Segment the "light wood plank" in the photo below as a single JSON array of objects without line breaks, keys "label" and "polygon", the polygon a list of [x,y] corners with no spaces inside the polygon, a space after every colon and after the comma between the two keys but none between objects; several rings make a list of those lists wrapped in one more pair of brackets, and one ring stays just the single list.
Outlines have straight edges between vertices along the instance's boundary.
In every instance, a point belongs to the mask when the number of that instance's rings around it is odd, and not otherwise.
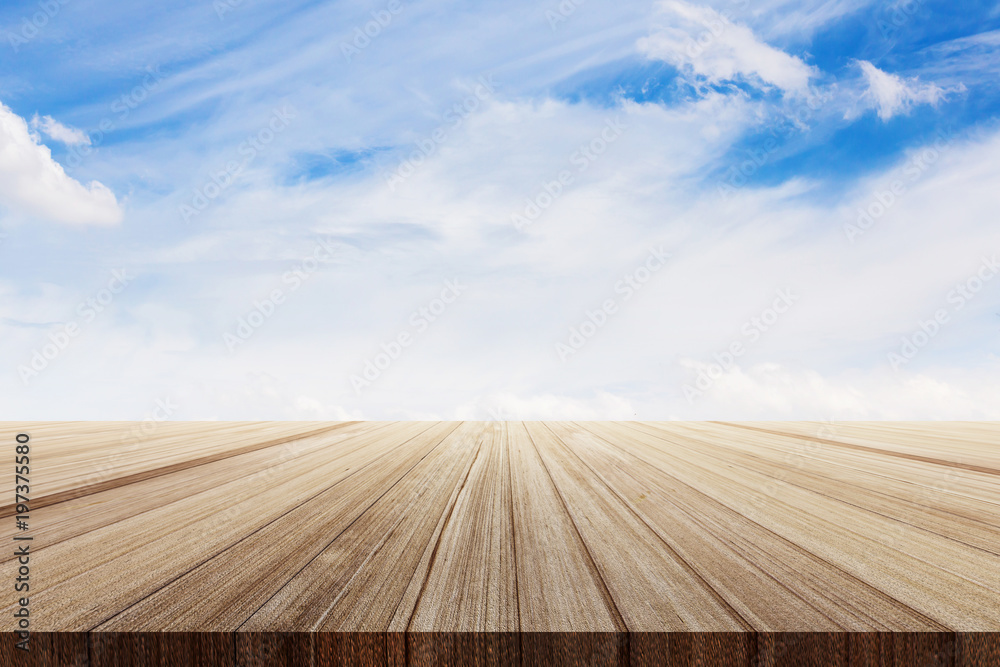
[{"label": "light wood plank", "polygon": [[[501,633],[469,650],[484,661],[498,651],[512,659],[543,662],[560,659],[563,644],[531,633],[634,633],[626,642],[617,635],[592,635],[582,655],[610,662],[659,652],[655,633],[696,631],[825,632],[838,631],[999,632],[1000,616],[1000,423],[647,422],[161,423],[131,442],[142,426],[125,423],[1,423],[0,434],[12,449],[17,432],[32,433],[31,614],[33,631],[236,631],[245,638],[268,632],[387,632],[354,648],[344,634],[345,655],[377,655],[384,661],[422,660],[428,643],[393,633]],[[10,548],[0,554],[0,581],[14,581],[18,564]],[[14,630],[14,598],[0,599],[0,631]],[[9,516],[0,526],[2,541],[24,536]],[[318,661],[316,634],[294,649]],[[830,639],[832,655],[854,655],[846,640]],[[455,634],[455,651],[467,640]]]},{"label": "light wood plank", "polygon": [[509,438],[507,424],[493,423],[486,428],[482,448],[456,501],[451,518],[441,536],[438,552],[408,629],[417,632],[509,632],[519,630],[516,571],[513,535],[513,506],[511,486]]},{"label": "light wood plank", "polygon": [[517,565],[518,597],[521,628],[544,632],[553,631],[624,631],[626,625],[617,610],[558,493],[524,425],[515,422],[510,429],[512,492],[514,503],[514,539]]}]

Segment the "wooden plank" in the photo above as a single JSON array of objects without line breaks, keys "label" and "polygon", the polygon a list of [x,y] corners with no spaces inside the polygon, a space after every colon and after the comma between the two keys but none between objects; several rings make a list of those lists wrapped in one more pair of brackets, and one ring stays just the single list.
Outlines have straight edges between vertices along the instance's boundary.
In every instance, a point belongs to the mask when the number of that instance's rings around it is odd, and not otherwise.
[{"label": "wooden plank", "polygon": [[408,660],[407,664],[416,667],[430,667],[436,665],[467,665],[484,667],[522,664],[521,651],[521,637],[515,632],[413,632],[406,635]]},{"label": "wooden plank", "polygon": [[316,660],[316,646],[318,638],[314,635],[305,633],[223,633],[233,638],[235,660],[233,664],[242,667],[296,667],[300,665],[313,665]]},{"label": "wooden plank", "polygon": [[[352,438],[346,447],[329,449],[320,461],[311,456],[280,462],[258,475],[242,478],[39,551],[33,558],[33,566],[46,574],[31,592],[40,611],[34,621],[38,630],[90,630],[147,596],[305,502],[361,470],[399,445],[397,441],[373,434]],[[401,425],[404,432],[414,436],[434,427],[429,424]]]},{"label": "wooden plank", "polygon": [[521,635],[521,649],[522,665],[550,666],[604,665],[618,667],[625,667],[629,664],[628,647],[628,634],[623,632],[532,632]]},{"label": "wooden plank", "polygon": [[[551,477],[576,528],[629,631],[746,630],[752,628],[734,608],[725,602],[689,563],[665,542],[565,445],[544,424],[530,423],[528,432],[541,457],[542,464]],[[609,534],[615,535],[615,540],[606,539]]]},{"label": "wooden plank", "polygon": [[1000,654],[1000,636],[996,633],[740,633],[711,632],[641,633],[250,633],[37,633],[31,652],[0,653],[0,665],[23,667],[83,667],[91,665],[154,665],[242,667],[340,666],[461,665],[596,665],[734,667],[779,667],[783,665],[888,666],[966,666],[995,665]]},{"label": "wooden plank", "polygon": [[[208,627],[218,630],[236,630],[280,591],[287,582],[320,555],[334,538],[343,533],[422,460],[438,447],[447,434],[455,430],[456,424],[434,424],[399,443],[394,443],[377,459],[348,475],[346,470],[323,490],[206,560],[116,614],[97,628],[103,631],[141,628],[194,631]],[[286,629],[268,624],[250,625],[247,631],[269,631]],[[329,472],[321,469],[320,474],[328,478]],[[225,586],[215,585],[221,581],[227,582]]]},{"label": "wooden plank", "polygon": [[89,639],[87,633],[67,633],[31,632],[27,651],[14,647],[21,638],[4,632],[0,637],[0,665],[24,667],[89,667]]},{"label": "wooden plank", "polygon": [[[121,437],[136,424],[2,424],[9,434],[30,428],[33,434],[32,488],[38,478],[45,499],[67,493],[67,500],[31,509],[31,625],[37,656],[0,651],[1,664],[111,664],[118,660],[237,664],[583,663],[777,665],[807,659],[830,664],[980,664],[998,661],[994,634],[1000,628],[1000,475],[993,474],[1000,424],[638,423],[413,423],[165,424],[121,456]],[[16,629],[14,595],[0,599],[0,632]],[[10,547],[0,553],[0,581],[14,581],[19,566]],[[93,461],[111,463],[108,489],[95,489]],[[11,545],[20,530],[0,522],[0,538]]]},{"label": "wooden plank", "polygon": [[[278,463],[315,453],[320,449],[336,446],[360,434],[386,427],[390,423],[358,423],[344,426],[333,432],[325,431],[318,434],[311,434],[205,464],[194,474],[175,473],[166,474],[38,508],[32,507],[32,534],[39,550],[70,539],[244,477],[266,477],[266,471]],[[0,524],[0,542],[10,542],[19,531],[11,520]],[[0,562],[15,558],[13,551],[0,553]]]},{"label": "wooden plank", "polygon": [[[780,534],[747,515],[761,513],[748,491],[728,493],[733,506],[719,500],[713,492],[722,483],[708,477],[699,468],[691,468],[694,474],[688,475],[685,461],[666,452],[667,443],[658,438],[621,430],[611,425],[586,423],[585,430],[605,439],[601,469],[623,489],[623,498],[660,531],[661,535],[700,567],[704,577],[759,629],[785,631],[796,628],[820,632],[836,628],[859,630],[917,628],[931,630],[944,628],[874,587]],[[638,480],[634,486],[618,471],[627,471]],[[572,441],[584,447],[587,439]],[[600,452],[599,446],[581,451]]]},{"label": "wooden plank", "polygon": [[183,665],[193,667],[212,667],[225,664],[234,664],[235,650],[232,635],[223,633],[90,633],[89,667],[131,667],[135,665]]},{"label": "wooden plank", "polygon": [[962,468],[1000,474],[1000,452],[995,447],[998,422],[727,422],[728,427],[759,430],[771,434],[789,434],[822,441],[837,447],[871,451],[881,456],[899,456],[925,462],[952,464]]},{"label": "wooden plank", "polygon": [[[352,521],[340,532],[330,532],[331,539],[323,549],[305,563],[247,619],[240,629],[253,631],[307,628],[316,631],[387,632],[401,607],[407,608],[406,594],[412,588],[419,592],[437,536],[480,448],[481,427],[449,425],[449,433],[432,452],[421,453],[398,482],[379,492],[363,515]],[[415,596],[401,619],[404,629],[416,601]]]},{"label": "wooden plank", "polygon": [[458,497],[450,520],[442,533],[436,557],[408,628],[411,632],[510,632],[519,629],[513,531],[513,507],[511,487],[509,442],[506,426],[496,422],[487,427],[480,452]]},{"label": "wooden plank", "polygon": [[313,664],[317,667],[370,667],[388,665],[388,637],[383,633],[309,633],[315,640],[315,651]]},{"label": "wooden plank", "polygon": [[[665,434],[680,431],[697,441],[697,448],[707,447],[717,450],[727,461],[735,453],[741,454],[745,460],[766,463],[774,477],[792,479],[797,483],[809,482],[811,476],[824,477],[849,489],[849,494],[861,493],[869,504],[880,512],[895,511],[903,518],[917,513],[918,525],[935,521],[938,531],[953,530],[953,539],[965,540],[981,549],[995,547],[995,535],[1000,528],[1000,498],[997,494],[997,482],[994,476],[913,462],[908,460],[828,446],[792,435],[774,434],[743,430],[735,434],[723,424],[686,424],[676,425],[631,424],[630,427],[649,432],[653,428]],[[723,437],[719,437],[720,429],[725,429]],[[675,441],[675,445],[683,446],[683,442]]]},{"label": "wooden plank", "polygon": [[[1000,626],[1000,609],[988,602],[1000,591],[1000,571],[993,568],[997,557],[959,545],[929,532],[912,530],[891,541],[892,522],[888,518],[834,501],[827,497],[737,466],[720,466],[715,458],[688,449],[682,457],[665,449],[668,441],[636,432],[636,436],[619,434],[638,444],[653,463],[668,468],[676,478],[706,489],[707,495],[850,574],[860,581],[867,581],[884,593],[948,628],[971,631]],[[773,484],[777,487],[764,504],[751,502],[758,490]],[[949,598],[934,595],[933,590],[950,590]]]},{"label": "wooden plank", "polygon": [[[624,505],[629,507],[732,608],[755,629],[772,631],[806,627],[816,630],[840,629],[841,625],[824,613],[824,606],[810,603],[807,591],[786,586],[794,577],[758,564],[752,556],[739,550],[731,537],[719,536],[706,521],[714,520],[733,533],[743,533],[757,544],[768,544],[768,537],[750,525],[725,523],[724,509],[719,507],[702,507],[703,515],[693,515],[685,509],[704,502],[693,489],[686,488],[633,455],[619,450],[577,425],[553,424],[552,428],[589,467],[590,474],[608,485]],[[822,563],[803,563],[800,557],[798,564],[823,567]],[[780,551],[776,555],[787,559],[788,553]]]},{"label": "wooden plank", "polygon": [[512,494],[514,501],[514,539],[521,629],[535,632],[572,631],[612,632],[625,630],[625,624],[610,598],[605,585],[591,559],[523,424],[510,424],[510,442]]},{"label": "wooden plank", "polygon": [[[144,422],[137,424],[105,422],[42,423],[16,425],[0,421],[0,441],[13,442],[16,434],[25,432],[36,444],[44,443],[43,447],[33,447],[33,463],[35,470],[33,504],[36,509],[121,486],[279,444],[306,436],[336,430],[352,423],[280,422],[216,423]],[[14,504],[0,506],[0,517],[13,516]]]}]

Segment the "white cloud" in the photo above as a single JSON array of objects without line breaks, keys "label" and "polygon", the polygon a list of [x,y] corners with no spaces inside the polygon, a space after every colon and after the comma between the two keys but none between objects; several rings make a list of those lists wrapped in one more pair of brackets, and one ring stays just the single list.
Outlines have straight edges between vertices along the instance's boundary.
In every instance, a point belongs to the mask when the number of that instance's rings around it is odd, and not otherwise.
[{"label": "white cloud", "polygon": [[669,0],[661,5],[662,15],[669,23],[653,34],[640,40],[637,46],[647,57],[666,61],[686,72],[715,83],[743,78],[779,88],[785,92],[805,94],[815,70],[798,58],[790,55],[759,40],[749,27],[733,22],[729,16],[710,7],[699,7],[680,0]]},{"label": "white cloud", "polygon": [[[380,173],[295,186],[238,190],[200,219],[201,230],[163,245],[152,241],[128,259],[156,288],[126,293],[27,389],[13,373],[0,379],[6,409],[20,418],[135,418],[159,395],[182,404],[184,418],[329,418],[359,414],[374,419],[507,416],[531,418],[996,418],[1000,400],[992,354],[1000,353],[994,305],[998,280],[990,281],[913,361],[894,373],[885,356],[948,301],[948,290],[977,271],[981,255],[1000,249],[1000,231],[989,221],[997,206],[999,133],[965,138],[930,152],[917,147],[893,169],[873,176],[842,196],[837,207],[808,197],[808,189],[744,187],[724,200],[698,177],[744,135],[760,107],[740,96],[715,95],[673,107],[629,103],[613,109],[582,104],[491,102],[470,118],[392,194]],[[702,364],[744,337],[740,326],[772,302],[776,289],[790,287],[801,300],[742,355],[735,369],[691,406],[681,391]],[[607,298],[623,299],[613,286],[658,243],[675,257],[564,365],[553,347]],[[439,293],[442,280],[458,276],[467,289],[367,390],[356,396],[349,379],[389,341],[410,327],[409,315]],[[2,315],[25,319],[26,305],[42,300],[26,285],[0,300],[0,336],[7,340],[0,367],[15,368],[48,338],[46,329],[6,326]],[[319,270],[295,292],[282,277],[310,253],[310,236],[322,232],[355,243],[359,255]],[[575,181],[523,234],[514,230],[509,216],[562,169],[572,169]],[[229,355],[221,337],[274,289],[284,289],[288,299],[238,351]],[[627,129],[581,174],[569,159],[617,114]],[[897,177],[906,187],[853,244],[842,228],[886,194]],[[73,315],[76,303],[89,294],[70,284],[31,320],[49,323]],[[176,226],[176,211],[155,201],[139,211],[150,225]],[[78,389],[100,372],[113,381]],[[298,220],[299,228],[273,229],[275,220]],[[926,165],[908,176],[913,158]]]},{"label": "white cloud", "polygon": [[991,369],[953,373],[944,372],[895,374],[878,370],[827,376],[810,369],[792,367],[774,363],[761,363],[745,368],[735,368],[724,372],[686,414],[685,419],[695,415],[700,419],[756,419],[765,414],[768,419],[821,420],[995,420],[1000,418],[1000,385]]},{"label": "white cloud", "polygon": [[121,221],[122,211],[113,193],[101,183],[94,181],[85,186],[66,174],[62,166],[53,160],[49,148],[38,143],[37,138],[32,136],[27,123],[6,106],[0,103],[0,202],[14,212],[37,218],[72,224],[115,224]]},{"label": "white cloud", "polygon": [[[329,58],[355,21],[333,36],[312,13],[278,39],[232,51],[176,74],[119,126],[136,130],[92,155],[88,167],[138,184],[130,206],[145,225],[85,244],[78,234],[23,228],[4,243],[7,256],[33,258],[41,247],[53,260],[46,272],[56,285],[41,290],[27,272],[0,290],[0,368],[22,365],[93,290],[94,266],[126,264],[145,280],[124,294],[27,388],[12,371],[0,376],[0,397],[14,418],[140,418],[158,396],[180,402],[184,419],[489,418],[494,415],[533,418],[917,418],[997,415],[996,355],[1000,354],[993,291],[965,307],[913,363],[892,374],[885,355],[941,306],[951,285],[975,271],[981,252],[1000,248],[996,224],[999,134],[931,155],[917,146],[913,158],[928,164],[853,245],[842,228],[888,195],[893,177],[907,178],[906,162],[831,198],[823,183],[795,179],[773,189],[746,185],[723,200],[716,189],[731,169],[775,164],[787,154],[744,150],[741,140],[802,100],[794,92],[816,92],[815,69],[772,45],[804,47],[800,10],[847,12],[854,2],[764,0],[718,28],[727,1],[715,11],[672,2],[663,28],[640,43],[649,57],[671,60],[700,83],[738,81],[790,92],[777,108],[752,96],[710,91],[693,103],[608,105],[539,99],[538,91],[589,83],[591,73],[635,55],[636,39],[649,32],[648,7],[634,3],[585,4],[553,33],[536,5],[536,21],[486,21],[472,11],[446,30],[432,52],[418,49],[432,27],[419,8],[348,67],[331,67]],[[297,122],[259,154],[250,169],[191,225],[180,225],[176,205],[236,156],[243,137],[259,131],[276,101],[287,97],[300,112]],[[802,300],[692,407],[680,392],[695,374],[681,359],[704,363],[741,336],[740,327],[789,285]],[[615,281],[661,243],[675,258],[565,365],[553,347],[614,292]],[[349,381],[385,344],[410,326],[409,315],[440,292],[441,281],[458,276],[469,290],[359,396]],[[428,139],[446,111],[469,94],[463,84],[495,72],[499,92],[448,133],[410,178],[390,193],[382,176]],[[377,146],[368,165],[290,187],[281,185],[296,155]],[[356,255],[322,268],[293,293],[284,276],[302,262],[318,233],[349,242]],[[221,338],[276,288],[288,299],[233,355]],[[565,169],[574,180],[531,226],[518,233],[510,220]],[[841,100],[861,98],[865,79],[858,70],[815,115],[840,126]],[[176,133],[147,131],[200,105],[216,109],[210,123],[175,123]],[[606,147],[599,140],[606,122],[619,115],[627,128]],[[594,145],[602,154],[582,172],[571,156]],[[949,90],[958,83],[922,68],[921,78]],[[806,136],[810,122],[785,137],[792,152]],[[781,31],[768,30],[769,17],[795,11]],[[106,113],[107,99],[83,112]]]},{"label": "white cloud", "polygon": [[879,118],[886,121],[897,115],[908,113],[912,106],[922,104],[936,105],[945,96],[945,91],[932,83],[924,85],[915,79],[905,80],[899,76],[882,71],[867,61],[858,61],[867,84],[867,89],[863,95],[864,100],[870,107],[877,110]]},{"label": "white cloud", "polygon": [[818,30],[874,4],[876,0],[755,0],[751,2],[744,0],[732,4],[740,4],[750,8],[750,14],[756,18],[755,24],[760,24],[768,35],[779,35],[800,40],[808,40]]},{"label": "white cloud", "polygon": [[40,117],[36,114],[32,119],[30,124],[32,129],[36,130],[40,130],[52,139],[60,142],[68,146],[81,145],[90,145],[91,143],[89,136],[81,130],[69,127],[57,121],[50,116],[46,116]]},{"label": "white cloud", "polygon": [[635,419],[637,412],[627,399],[599,390],[593,398],[578,398],[548,394],[544,395],[527,397],[506,393],[488,396],[461,407],[447,417],[462,420],[496,420],[500,421],[521,420],[585,420],[597,414],[602,415],[602,419],[624,420]]}]

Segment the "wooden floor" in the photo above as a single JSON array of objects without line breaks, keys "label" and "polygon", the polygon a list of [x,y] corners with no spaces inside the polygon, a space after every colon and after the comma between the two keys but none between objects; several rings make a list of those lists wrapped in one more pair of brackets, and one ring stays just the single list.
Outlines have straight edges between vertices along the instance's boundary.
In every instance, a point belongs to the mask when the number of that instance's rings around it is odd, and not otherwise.
[{"label": "wooden floor", "polygon": [[[148,423],[144,430],[127,423],[1,423],[0,440],[13,446],[17,432],[31,435],[31,629],[61,632],[584,632],[997,632],[1000,620],[1000,423],[577,423],[510,422],[292,423]],[[4,470],[0,540],[14,544],[13,465]],[[0,550],[0,588],[7,591],[18,569],[11,547]],[[0,631],[13,631],[14,593],[0,597]]]}]

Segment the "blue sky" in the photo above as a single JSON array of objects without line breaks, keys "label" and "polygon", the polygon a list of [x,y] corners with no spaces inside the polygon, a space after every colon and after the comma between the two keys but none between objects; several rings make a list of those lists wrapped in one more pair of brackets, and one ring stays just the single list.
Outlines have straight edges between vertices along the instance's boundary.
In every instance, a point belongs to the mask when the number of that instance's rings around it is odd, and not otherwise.
[{"label": "blue sky", "polygon": [[0,10],[0,401],[7,419],[141,419],[169,399],[175,419],[516,418],[1000,419],[1000,279],[993,280],[1000,246],[999,3],[731,0],[715,2],[478,2],[194,0],[153,7],[106,1],[6,2]]}]

